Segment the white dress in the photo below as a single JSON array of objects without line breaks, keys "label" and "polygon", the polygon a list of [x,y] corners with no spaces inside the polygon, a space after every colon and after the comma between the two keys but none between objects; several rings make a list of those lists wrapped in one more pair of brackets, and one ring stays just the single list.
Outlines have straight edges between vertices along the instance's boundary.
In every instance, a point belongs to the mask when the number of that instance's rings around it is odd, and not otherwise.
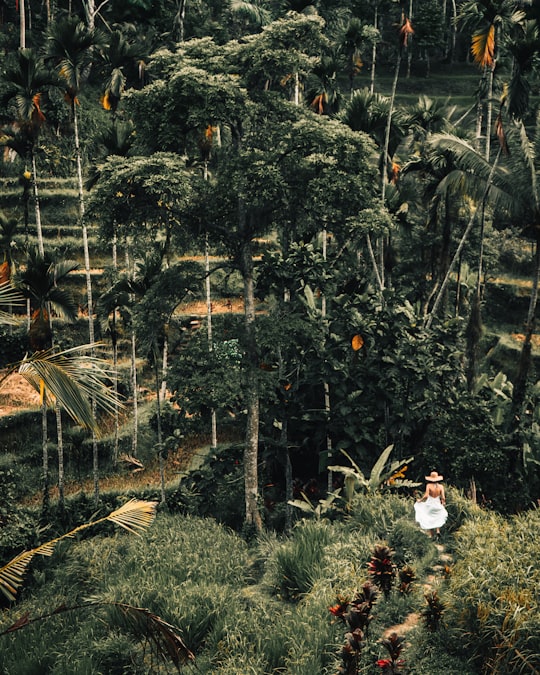
[{"label": "white dress", "polygon": [[419,501],[414,504],[415,512],[415,519],[423,530],[430,530],[442,527],[445,523],[448,517],[448,512],[441,502],[440,497],[436,497],[428,496],[425,501]]}]

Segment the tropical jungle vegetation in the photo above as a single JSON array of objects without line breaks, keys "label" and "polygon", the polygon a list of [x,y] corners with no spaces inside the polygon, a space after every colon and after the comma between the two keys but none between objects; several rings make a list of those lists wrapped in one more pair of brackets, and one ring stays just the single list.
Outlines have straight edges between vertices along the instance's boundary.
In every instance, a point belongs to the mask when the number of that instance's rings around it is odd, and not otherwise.
[{"label": "tropical jungle vegetation", "polygon": [[[540,33],[540,6],[530,0],[211,0],[45,0],[0,4],[0,183],[0,591],[0,673],[161,673],[166,672],[332,674],[539,673],[540,667],[537,549],[540,449],[537,312],[540,265]],[[432,468],[446,476],[449,515],[442,545],[436,545],[414,524],[414,494]]]}]

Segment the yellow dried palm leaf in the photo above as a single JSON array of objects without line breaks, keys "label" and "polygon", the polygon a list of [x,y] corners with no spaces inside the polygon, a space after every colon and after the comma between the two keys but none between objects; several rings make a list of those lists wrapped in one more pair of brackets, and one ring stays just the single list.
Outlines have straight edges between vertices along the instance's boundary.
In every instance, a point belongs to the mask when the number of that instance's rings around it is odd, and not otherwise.
[{"label": "yellow dried palm leaf", "polygon": [[29,565],[36,555],[51,556],[57,543],[63,539],[72,538],[80,531],[106,521],[110,521],[132,533],[139,535],[142,531],[149,527],[155,518],[157,503],[140,500],[132,499],[115,511],[104,517],[90,523],[85,523],[67,533],[45,543],[31,550],[21,553],[0,569],[0,591],[11,601],[15,601],[17,590],[22,584]]},{"label": "yellow dried palm leaf", "polygon": [[157,502],[151,502],[132,499],[125,504],[119,509],[108,515],[106,519],[135,534],[138,534],[149,526],[155,518]]},{"label": "yellow dried palm leaf", "polygon": [[471,51],[474,60],[479,66],[483,67],[487,66],[490,67],[494,65],[495,43],[495,27],[492,23],[487,31],[476,33],[472,38]]}]

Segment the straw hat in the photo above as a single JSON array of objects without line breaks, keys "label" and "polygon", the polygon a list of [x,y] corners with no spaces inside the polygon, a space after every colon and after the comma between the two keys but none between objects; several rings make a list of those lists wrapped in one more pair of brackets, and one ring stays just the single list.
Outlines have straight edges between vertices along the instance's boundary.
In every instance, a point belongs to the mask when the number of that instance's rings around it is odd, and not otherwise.
[{"label": "straw hat", "polygon": [[425,476],[426,481],[432,482],[436,482],[443,481],[443,476],[439,475],[436,471],[432,471],[429,476]]}]

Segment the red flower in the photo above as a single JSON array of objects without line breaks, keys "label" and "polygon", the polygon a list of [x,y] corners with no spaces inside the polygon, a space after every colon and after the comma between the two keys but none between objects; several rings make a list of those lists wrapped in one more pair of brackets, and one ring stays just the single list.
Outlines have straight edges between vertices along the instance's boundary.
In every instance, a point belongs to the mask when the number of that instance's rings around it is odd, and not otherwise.
[{"label": "red flower", "polygon": [[392,663],[391,659],[379,659],[376,663],[376,665],[382,669],[389,667]]}]

